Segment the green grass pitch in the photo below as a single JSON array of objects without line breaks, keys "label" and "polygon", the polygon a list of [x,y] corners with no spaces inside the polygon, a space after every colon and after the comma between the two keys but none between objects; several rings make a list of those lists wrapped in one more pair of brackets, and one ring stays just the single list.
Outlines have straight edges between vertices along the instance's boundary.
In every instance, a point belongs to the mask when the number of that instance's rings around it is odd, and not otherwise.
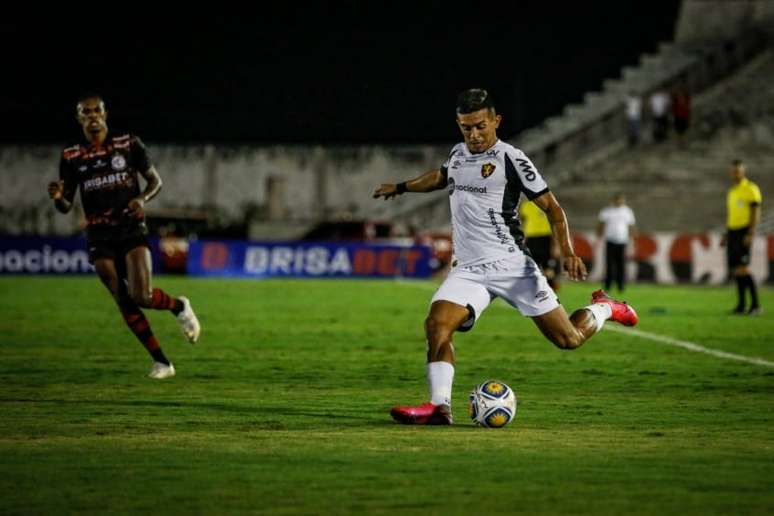
[{"label": "green grass pitch", "polygon": [[[393,404],[425,401],[423,322],[434,282],[274,280],[254,281],[156,278],[157,287],[190,297],[204,327],[199,344],[186,344],[171,314],[148,312],[154,330],[179,375],[161,383],[145,378],[151,362],[95,278],[0,278],[0,514],[494,514],[771,514],[774,510],[774,367],[739,362],[605,330],[577,351],[562,352],[543,339],[533,323],[499,301],[491,306],[471,333],[456,335],[455,425],[451,427],[411,427],[394,424],[387,413]],[[641,315],[640,330],[774,363],[774,310],[757,318],[726,316],[735,301],[733,288],[633,286],[626,293]],[[515,389],[520,403],[515,421],[501,430],[477,429],[468,421],[466,401],[470,388],[488,378],[501,379]],[[564,285],[560,295],[569,312],[585,304],[594,284]],[[763,307],[774,309],[774,291],[762,288]]]}]

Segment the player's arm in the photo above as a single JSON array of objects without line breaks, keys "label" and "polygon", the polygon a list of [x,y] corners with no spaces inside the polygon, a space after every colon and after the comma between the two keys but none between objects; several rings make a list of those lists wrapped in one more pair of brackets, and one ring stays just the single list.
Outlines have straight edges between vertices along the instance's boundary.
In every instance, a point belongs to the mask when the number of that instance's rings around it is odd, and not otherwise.
[{"label": "player's arm", "polygon": [[748,246],[752,245],[755,233],[755,229],[760,221],[760,204],[756,202],[750,203],[750,222],[747,234],[746,234],[744,239],[744,243]]},{"label": "player's arm", "polygon": [[131,217],[141,218],[144,214],[144,208],[145,204],[156,196],[162,188],[162,181],[155,167],[152,164],[148,169],[140,173],[146,182],[146,187],[140,195],[129,202],[125,211]]},{"label": "player's arm", "polygon": [[552,192],[549,191],[531,200],[545,212],[552,228],[553,237],[560,250],[563,261],[563,266],[571,280],[576,280],[585,279],[587,274],[586,268],[581,258],[575,254],[570,235],[568,222],[564,211],[559,204]]},{"label": "player's arm", "polygon": [[63,156],[60,162],[60,177],[59,181],[50,182],[47,189],[50,198],[54,201],[55,207],[60,213],[67,213],[71,210],[77,185],[72,179],[71,169],[72,167],[71,163]]},{"label": "player's arm", "polygon": [[382,184],[373,191],[373,198],[377,198],[382,197],[386,200],[402,194],[406,192],[416,192],[421,193],[434,191],[446,187],[447,183],[447,177],[442,170],[432,170],[414,179],[405,182],[394,184]]}]

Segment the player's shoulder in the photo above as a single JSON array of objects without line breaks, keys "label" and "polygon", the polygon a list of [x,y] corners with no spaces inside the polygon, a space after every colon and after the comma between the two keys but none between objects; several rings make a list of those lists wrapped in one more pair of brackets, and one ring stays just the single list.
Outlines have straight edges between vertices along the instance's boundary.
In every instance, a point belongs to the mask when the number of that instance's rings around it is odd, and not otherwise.
[{"label": "player's shoulder", "polygon": [[527,157],[525,153],[520,149],[516,147],[509,143],[499,140],[490,150],[502,155],[507,156],[512,159],[526,159]]},{"label": "player's shoulder", "polygon": [[142,140],[140,139],[138,135],[131,133],[121,133],[111,137],[111,142],[114,148],[130,148],[131,146],[138,145],[143,146]]},{"label": "player's shoulder", "polygon": [[453,157],[462,155],[464,154],[465,146],[464,142],[460,142],[453,146],[450,151],[448,157],[449,159]]},{"label": "player's shoulder", "polygon": [[65,147],[62,151],[61,155],[62,159],[69,161],[81,157],[84,153],[84,148],[79,144],[73,144]]}]

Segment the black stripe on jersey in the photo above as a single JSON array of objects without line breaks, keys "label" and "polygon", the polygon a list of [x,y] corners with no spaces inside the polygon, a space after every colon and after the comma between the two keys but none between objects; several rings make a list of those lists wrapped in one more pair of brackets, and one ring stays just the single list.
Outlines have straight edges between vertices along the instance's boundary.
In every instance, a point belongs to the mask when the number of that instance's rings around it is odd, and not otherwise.
[{"label": "black stripe on jersey", "polygon": [[548,187],[547,187],[542,190],[538,192],[534,192],[526,190],[524,191],[525,195],[529,200],[533,200],[550,191]]},{"label": "black stripe on jersey", "polygon": [[506,184],[502,202],[502,215],[507,226],[516,243],[521,250],[525,252],[524,239],[524,234],[521,228],[521,223],[517,216],[517,211],[520,193],[524,190],[523,185],[517,172],[514,165],[506,154],[504,157],[505,166]]}]

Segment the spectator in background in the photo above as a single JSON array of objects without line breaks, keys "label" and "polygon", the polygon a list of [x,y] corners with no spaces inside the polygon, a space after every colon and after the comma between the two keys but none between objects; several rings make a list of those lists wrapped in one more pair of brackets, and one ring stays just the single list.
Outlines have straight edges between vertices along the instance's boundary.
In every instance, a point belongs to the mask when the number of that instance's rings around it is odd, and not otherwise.
[{"label": "spectator in background", "polygon": [[642,100],[640,96],[633,92],[629,92],[625,100],[625,110],[627,122],[627,128],[628,142],[630,147],[634,147],[639,143],[640,137],[641,118],[642,112]]},{"label": "spectator in background", "polygon": [[522,201],[519,206],[519,216],[525,236],[525,242],[530,254],[542,271],[552,289],[557,292],[560,287],[559,277],[561,273],[559,249],[555,243],[553,237],[551,225],[545,213],[533,201]]},{"label": "spectator in background", "polygon": [[678,138],[678,142],[681,146],[684,142],[685,135],[688,130],[690,125],[691,109],[691,98],[686,87],[683,84],[674,90],[672,94],[671,103],[674,126]]},{"label": "spectator in background", "polygon": [[653,120],[653,137],[655,142],[659,143],[665,140],[668,134],[670,98],[668,94],[662,90],[656,90],[650,97],[650,107]]},{"label": "spectator in background", "polygon": [[597,233],[599,237],[604,237],[606,245],[606,272],[604,281],[605,289],[609,290],[614,281],[618,285],[619,292],[624,290],[625,276],[625,265],[626,249],[630,240],[636,236],[635,217],[630,207],[626,205],[624,195],[619,193],[614,196],[612,205],[604,208],[600,211],[598,220]]}]

